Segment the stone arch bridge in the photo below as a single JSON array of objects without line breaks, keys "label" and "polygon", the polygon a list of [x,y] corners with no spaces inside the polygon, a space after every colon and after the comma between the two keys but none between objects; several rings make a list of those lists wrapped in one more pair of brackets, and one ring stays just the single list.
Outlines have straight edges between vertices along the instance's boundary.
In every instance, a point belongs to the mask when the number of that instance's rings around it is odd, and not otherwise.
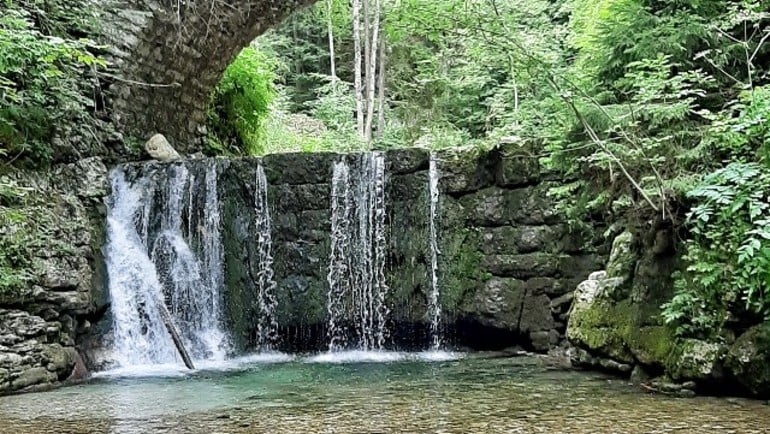
[{"label": "stone arch bridge", "polygon": [[156,132],[165,134],[182,151],[192,150],[205,132],[203,128],[209,97],[226,67],[240,50],[292,12],[313,3],[316,0],[109,0],[98,5],[102,34],[96,38],[109,47],[113,70],[107,92],[109,110],[113,122],[120,130],[145,138]]}]

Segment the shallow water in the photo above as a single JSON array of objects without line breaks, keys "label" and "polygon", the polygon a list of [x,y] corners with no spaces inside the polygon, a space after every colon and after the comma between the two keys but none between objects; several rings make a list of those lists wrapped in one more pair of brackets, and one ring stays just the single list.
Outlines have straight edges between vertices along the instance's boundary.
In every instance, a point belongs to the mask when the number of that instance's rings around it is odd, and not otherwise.
[{"label": "shallow water", "polygon": [[454,358],[454,354],[348,354],[343,361],[337,357],[256,357],[185,375],[176,370],[164,372],[164,377],[121,377],[120,371],[82,385],[41,393],[2,397],[0,403],[0,433],[138,433],[143,432],[186,433],[548,433],[766,433],[770,427],[770,407],[759,401],[702,397],[685,399],[648,394],[620,380],[593,373],[548,369],[536,358],[487,359],[476,357]]}]

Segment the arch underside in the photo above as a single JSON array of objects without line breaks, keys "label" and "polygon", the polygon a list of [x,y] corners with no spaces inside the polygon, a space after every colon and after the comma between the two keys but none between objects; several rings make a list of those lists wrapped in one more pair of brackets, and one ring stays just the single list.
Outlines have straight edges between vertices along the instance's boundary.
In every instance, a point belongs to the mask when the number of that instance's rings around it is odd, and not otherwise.
[{"label": "arch underside", "polygon": [[283,20],[290,13],[314,2],[316,0],[166,0],[160,1],[114,0],[102,4],[102,16],[103,40],[110,46],[113,68],[113,80],[108,90],[108,104],[113,122],[123,131],[145,139],[156,133],[163,133],[181,152],[192,152],[200,148],[200,142],[205,135],[206,110],[209,99],[223,72],[238,52],[255,38]]}]

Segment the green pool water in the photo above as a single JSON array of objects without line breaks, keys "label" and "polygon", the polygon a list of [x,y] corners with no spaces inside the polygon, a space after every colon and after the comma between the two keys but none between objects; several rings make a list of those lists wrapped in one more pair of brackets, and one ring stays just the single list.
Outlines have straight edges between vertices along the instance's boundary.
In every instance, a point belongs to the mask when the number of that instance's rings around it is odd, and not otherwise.
[{"label": "green pool water", "polygon": [[324,359],[300,358],[245,362],[224,370],[204,369],[188,375],[173,371],[162,376],[106,377],[92,379],[89,383],[46,392],[0,397],[0,433],[418,433],[770,433],[770,408],[761,401],[704,397],[688,399],[649,394],[618,379],[594,373],[549,368],[540,358],[489,358],[469,356],[454,360],[432,360],[398,356],[375,362],[354,361],[333,363]]}]

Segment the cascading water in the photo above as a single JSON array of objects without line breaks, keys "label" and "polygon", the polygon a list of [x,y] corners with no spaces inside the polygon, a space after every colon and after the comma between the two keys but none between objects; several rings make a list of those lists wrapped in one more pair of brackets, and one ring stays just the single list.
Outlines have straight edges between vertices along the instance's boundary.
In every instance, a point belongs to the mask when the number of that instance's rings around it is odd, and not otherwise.
[{"label": "cascading water", "polygon": [[384,302],[388,289],[385,279],[386,238],[385,229],[385,158],[380,152],[361,155],[352,172],[346,161],[335,163],[332,184],[331,223],[331,248],[328,278],[329,285],[328,302],[329,323],[328,327],[329,351],[338,351],[352,344],[362,350],[383,350],[387,334],[386,321],[388,310]]},{"label": "cascading water", "polygon": [[274,277],[272,247],[272,228],[267,193],[268,186],[263,166],[259,164],[256,171],[256,191],[255,195],[256,227],[256,232],[258,247],[258,308],[260,316],[258,321],[257,340],[259,347],[262,351],[273,351],[278,340],[278,325],[275,312],[277,304],[275,292],[276,283]]},{"label": "cascading water", "polygon": [[[145,168],[134,181],[127,181],[126,169],[118,168],[111,173],[112,194],[108,202],[106,259],[112,308],[114,338],[112,352],[114,362],[120,367],[176,363],[177,355],[160,313],[164,301],[170,308],[172,320],[178,329],[191,356],[197,360],[224,360],[229,348],[229,339],[222,327],[221,296],[223,284],[222,255],[216,163],[208,167],[202,187],[182,164]],[[156,184],[166,185],[160,192],[165,201],[161,204],[154,203]],[[203,212],[201,217],[195,211],[201,207]],[[199,195],[202,190],[204,194],[202,204]],[[198,253],[190,246],[197,246]]]},{"label": "cascading water", "polygon": [[430,214],[429,218],[430,238],[431,264],[431,291],[428,298],[428,314],[431,322],[430,328],[433,350],[439,350],[442,344],[442,338],[440,326],[441,316],[441,307],[439,301],[440,291],[438,277],[438,259],[439,251],[438,244],[437,227],[439,196],[438,181],[439,183],[439,173],[436,159],[434,154],[431,153],[429,163],[429,204]]},{"label": "cascading water", "polygon": [[119,366],[142,365],[174,361],[176,356],[171,339],[163,326],[158,303],[163,300],[163,292],[155,267],[147,253],[146,240],[142,239],[136,229],[137,218],[141,222],[147,222],[142,212],[145,208],[142,202],[148,189],[148,179],[142,179],[131,185],[126,182],[124,171],[117,169],[111,174],[112,193],[108,201],[107,230],[107,243],[105,249],[105,259],[109,277],[109,287],[113,320],[113,336],[112,359]]},{"label": "cascading water", "polygon": [[329,351],[337,351],[346,347],[346,335],[343,323],[346,312],[346,302],[345,297],[349,294],[350,274],[349,268],[350,232],[349,226],[351,206],[349,167],[345,160],[334,164],[332,183],[331,204],[331,231],[330,235],[331,243],[330,250],[329,271],[327,277],[329,288],[327,305],[328,315],[328,322],[327,333],[329,340]]}]

